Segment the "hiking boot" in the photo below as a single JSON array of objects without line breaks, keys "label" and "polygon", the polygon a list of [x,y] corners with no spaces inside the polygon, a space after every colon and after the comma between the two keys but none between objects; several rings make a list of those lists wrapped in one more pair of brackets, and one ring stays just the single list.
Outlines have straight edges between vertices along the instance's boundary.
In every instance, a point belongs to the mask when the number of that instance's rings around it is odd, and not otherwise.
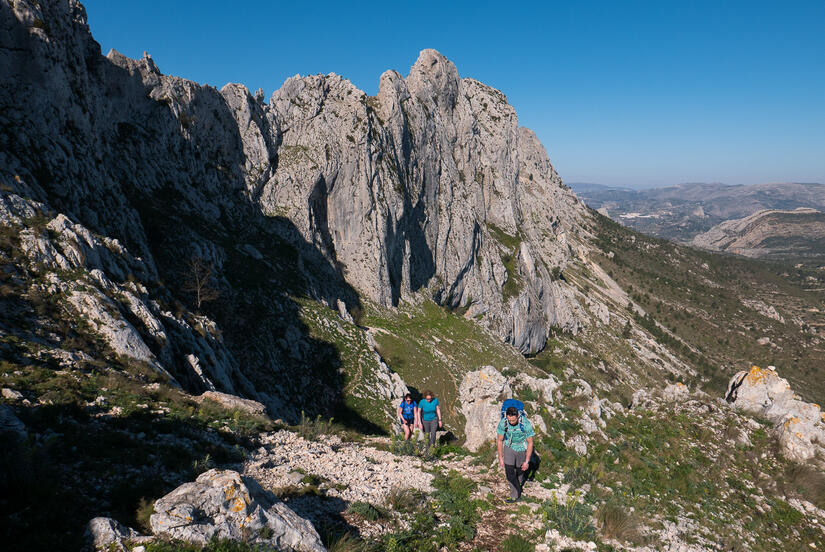
[{"label": "hiking boot", "polygon": [[514,498],[510,498],[505,500],[505,503],[515,503],[519,501],[519,498],[513,499]]}]

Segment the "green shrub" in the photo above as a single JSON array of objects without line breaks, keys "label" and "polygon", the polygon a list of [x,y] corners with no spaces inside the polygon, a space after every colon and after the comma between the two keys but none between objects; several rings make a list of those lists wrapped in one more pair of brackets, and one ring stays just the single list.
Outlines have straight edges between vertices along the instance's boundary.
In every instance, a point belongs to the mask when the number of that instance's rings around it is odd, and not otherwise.
[{"label": "green shrub", "polygon": [[536,546],[519,535],[511,535],[502,541],[501,546],[501,550],[504,552],[534,552]]},{"label": "green shrub", "polygon": [[370,521],[375,521],[387,517],[387,512],[382,508],[367,502],[359,501],[351,503],[347,510],[348,513],[356,515]]},{"label": "green shrub", "polygon": [[303,409],[301,412],[301,420],[298,425],[294,428],[299,435],[305,439],[311,441],[315,440],[322,435],[329,434],[333,428],[334,417],[324,421],[319,413],[315,419],[307,418]]},{"label": "green shrub", "polygon": [[580,540],[594,540],[596,533],[592,521],[592,510],[590,506],[579,502],[573,497],[568,497],[567,503],[562,503],[555,499],[546,501],[542,507],[542,511],[549,528],[558,530],[562,534]]},{"label": "green shrub", "polygon": [[415,511],[425,504],[426,500],[425,496],[420,490],[409,488],[393,487],[387,495],[385,502],[388,507],[397,512],[404,513]]},{"label": "green shrub", "polygon": [[140,528],[147,534],[151,533],[150,516],[155,513],[153,500],[148,500],[145,498],[141,498],[137,509],[135,513],[135,518]]}]

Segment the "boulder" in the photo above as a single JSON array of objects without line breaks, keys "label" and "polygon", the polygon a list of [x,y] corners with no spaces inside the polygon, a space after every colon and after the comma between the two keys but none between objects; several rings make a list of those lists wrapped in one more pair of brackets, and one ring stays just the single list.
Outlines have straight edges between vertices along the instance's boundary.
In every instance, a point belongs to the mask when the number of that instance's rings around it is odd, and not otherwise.
[{"label": "boulder", "polygon": [[466,442],[465,446],[468,450],[477,451],[484,442],[492,440],[495,435],[495,430],[500,417],[500,405],[502,400],[512,397],[512,390],[506,378],[492,366],[485,366],[479,370],[471,372],[465,375],[459,388],[459,403],[466,420],[465,429]]},{"label": "boulder", "polygon": [[825,445],[825,415],[821,411],[819,405],[805,402],[795,395],[787,381],[779,376],[774,368],[764,369],[754,366],[748,371],[741,371],[731,378],[725,396],[727,402],[743,410],[765,417],[773,423],[775,432],[778,437],[782,454],[788,459],[798,461],[806,461],[814,457]]},{"label": "boulder", "polygon": [[96,517],[89,522],[86,529],[86,539],[93,550],[103,550],[115,552],[125,552],[132,549],[126,544],[132,544],[150,541],[152,538],[141,535],[133,529],[122,525],[114,519],[103,517]]},{"label": "boulder", "polygon": [[154,534],[204,545],[213,538],[225,538],[244,541],[253,544],[273,547],[279,550],[326,551],[313,525],[297,515],[271,493],[263,490],[255,480],[230,470],[223,471],[212,469],[200,475],[194,482],[186,483],[160,499],[154,505],[155,513],[150,518],[151,529]]},{"label": "boulder", "polygon": [[516,377],[515,384],[525,387],[537,393],[540,401],[549,404],[553,404],[553,392],[560,387],[559,381],[551,375],[547,378],[537,378],[524,374],[520,374]]}]

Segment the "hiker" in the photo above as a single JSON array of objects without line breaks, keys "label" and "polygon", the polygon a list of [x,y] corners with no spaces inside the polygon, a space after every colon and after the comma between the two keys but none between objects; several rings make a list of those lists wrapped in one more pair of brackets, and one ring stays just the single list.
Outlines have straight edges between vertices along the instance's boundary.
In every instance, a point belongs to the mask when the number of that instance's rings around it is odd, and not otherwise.
[{"label": "hiker", "polygon": [[510,497],[506,502],[513,503],[519,500],[529,466],[529,460],[532,456],[534,431],[532,425],[515,406],[508,406],[497,427],[497,445],[499,464],[504,470],[509,485]]},{"label": "hiker", "polygon": [[435,443],[436,439],[436,430],[442,427],[442,417],[438,399],[434,397],[433,392],[427,389],[424,393],[424,399],[420,401],[418,405],[421,418],[421,425],[423,430],[428,436],[428,447],[432,447]]},{"label": "hiker", "polygon": [[404,434],[404,441],[409,440],[412,436],[415,428],[418,427],[418,405],[412,398],[411,394],[407,393],[398,408],[398,415]]}]

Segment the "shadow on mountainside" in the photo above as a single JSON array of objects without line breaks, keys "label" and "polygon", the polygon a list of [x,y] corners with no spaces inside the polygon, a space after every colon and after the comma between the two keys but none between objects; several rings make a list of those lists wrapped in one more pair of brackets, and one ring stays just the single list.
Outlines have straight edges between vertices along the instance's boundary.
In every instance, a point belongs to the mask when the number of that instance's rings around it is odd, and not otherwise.
[{"label": "shadow on mountainside", "polygon": [[[214,265],[221,297],[200,309],[219,324],[221,340],[254,390],[237,378],[231,384],[243,394],[263,393],[272,399],[269,404],[287,404],[283,417],[294,424],[301,409],[311,415],[336,413],[339,420],[362,431],[382,433],[382,428],[346,406],[342,398],[347,379],[337,345],[314,337],[302,317],[301,301],[321,302],[333,308],[341,301],[353,313],[361,308],[357,292],[346,282],[338,265],[305,239],[289,218],[264,216],[250,198],[243,143],[236,120],[226,98],[217,89],[162,75],[149,57],[135,62],[115,53],[105,58],[89,33],[82,10],[69,13],[55,2],[42,2],[42,34],[20,22],[5,5],[2,10],[0,24],[14,40],[14,48],[6,48],[0,64],[3,85],[0,97],[0,142],[8,146],[3,179],[16,193],[37,199],[100,234],[119,239],[133,253],[157,268],[159,282],[143,282],[152,297],[171,310],[196,310],[180,276],[186,259],[196,255]],[[204,390],[184,358],[193,351],[168,328],[174,360],[170,370],[192,393]],[[245,99],[264,135],[271,131],[255,100],[250,95]],[[314,227],[324,229],[326,210],[308,203]]]}]

